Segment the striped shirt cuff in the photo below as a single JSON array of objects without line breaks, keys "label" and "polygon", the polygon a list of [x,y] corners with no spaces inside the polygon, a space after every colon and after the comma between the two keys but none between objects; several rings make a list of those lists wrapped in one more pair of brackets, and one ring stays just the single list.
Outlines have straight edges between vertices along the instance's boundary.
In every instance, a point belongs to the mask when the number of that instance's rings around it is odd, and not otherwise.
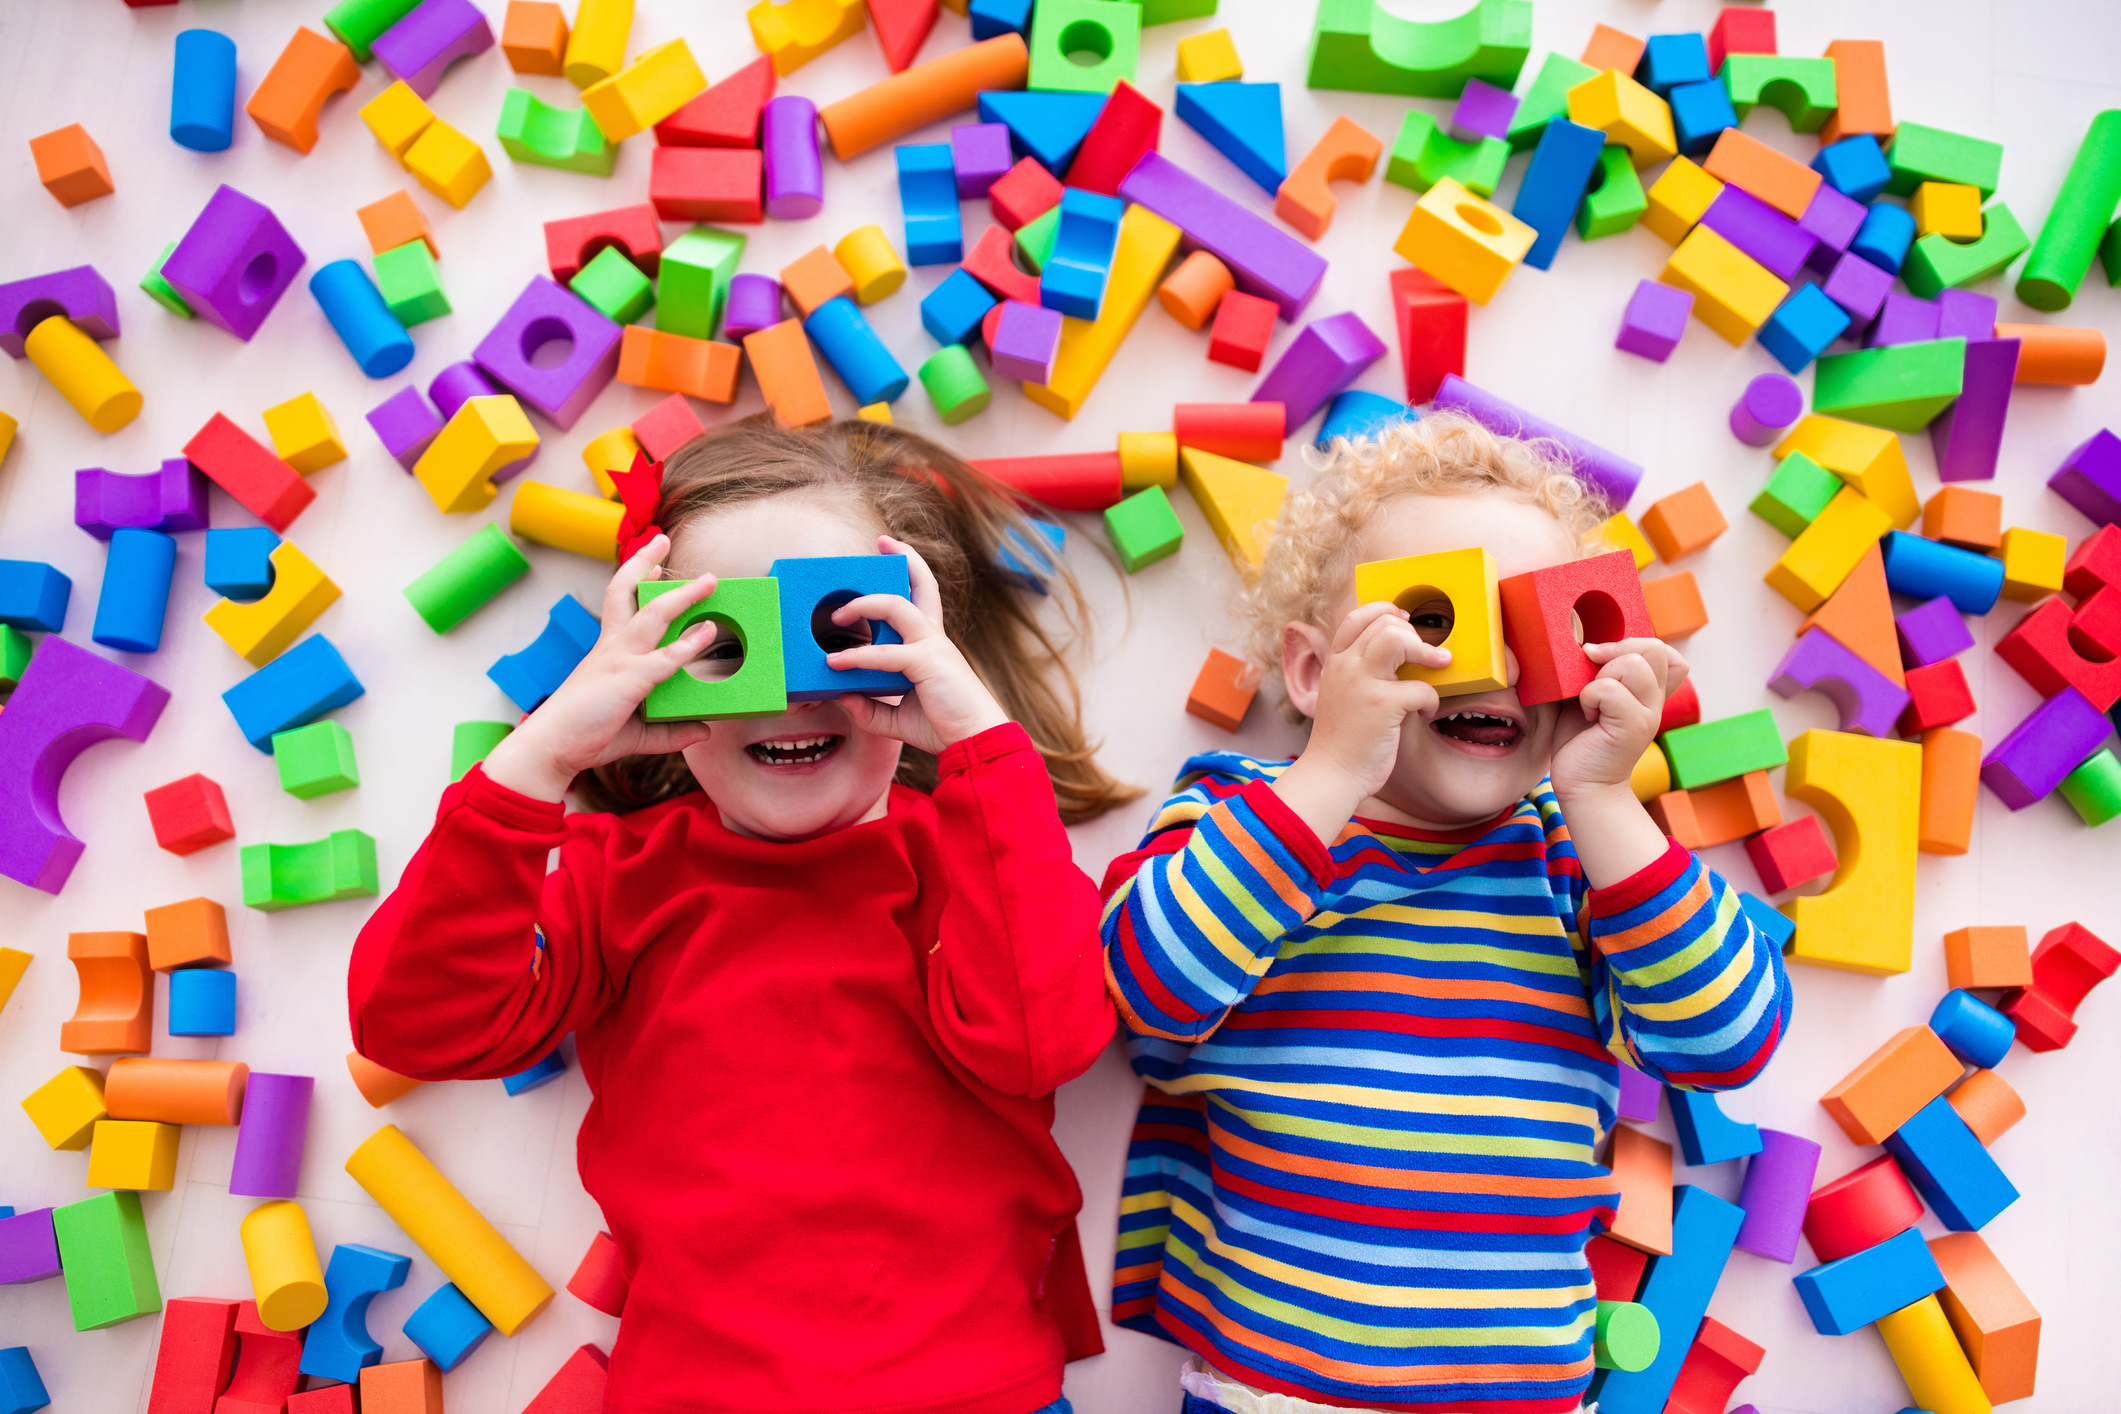
[{"label": "striped shirt cuff", "polygon": [[1314,891],[1324,891],[1334,880],[1334,863],[1327,847],[1312,829],[1275,792],[1270,782],[1257,780],[1245,783],[1235,797],[1242,800],[1257,819],[1311,875],[1310,884]]},{"label": "striped shirt cuff", "polygon": [[1676,840],[1668,840],[1667,849],[1659,858],[1618,884],[1590,891],[1589,900],[1591,916],[1595,918],[1609,918],[1628,911],[1652,899],[1679,879],[1693,860],[1691,852]]}]

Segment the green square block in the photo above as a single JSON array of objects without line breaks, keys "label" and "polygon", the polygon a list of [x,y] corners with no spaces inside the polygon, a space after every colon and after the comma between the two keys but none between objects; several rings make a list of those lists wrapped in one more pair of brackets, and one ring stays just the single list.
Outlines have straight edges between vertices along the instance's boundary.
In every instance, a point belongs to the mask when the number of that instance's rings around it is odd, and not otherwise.
[{"label": "green square block", "polygon": [[1647,210],[1647,197],[1627,149],[1617,144],[1610,144],[1601,151],[1599,169],[1592,177],[1592,186],[1577,210],[1575,222],[1580,238],[1589,240],[1621,233],[1633,227]]},{"label": "green square block", "polygon": [[[1029,46],[1029,89],[1110,94],[1120,79],[1135,80],[1144,12],[1140,4],[1098,0],[1040,0],[1033,12]],[[1094,62],[1078,62],[1079,56]]]},{"label": "green square block", "polygon": [[335,831],[324,840],[289,845],[261,844],[244,846],[239,852],[244,904],[265,913],[348,898],[372,896],[379,892],[374,839],[356,828]]},{"label": "green square block", "polygon": [[100,1330],[161,1311],[162,1302],[138,1193],[122,1189],[53,1208],[51,1215],[76,1331]]},{"label": "green square block", "polygon": [[1567,92],[1579,84],[1597,76],[1599,71],[1558,52],[1550,52],[1545,58],[1534,82],[1520,103],[1506,130],[1506,141],[1512,151],[1525,151],[1535,146],[1550,120],[1567,117]]},{"label": "green square block", "polygon": [[[719,627],[719,636],[734,633],[744,652],[741,666],[727,678],[706,681],[684,667],[651,690],[642,707],[645,720],[655,722],[773,717],[788,710],[778,581],[768,577],[721,579],[712,594],[677,617],[660,642],[665,647],[701,619],[712,619]],[[662,594],[678,589],[690,581],[660,580],[639,583],[636,604],[643,607]]]},{"label": "green square block", "polygon": [[615,322],[623,324],[631,323],[643,316],[655,303],[655,287],[632,261],[615,246],[607,246],[577,272],[569,286],[572,291]]},{"label": "green square block", "polygon": [[1767,484],[1748,506],[1750,510],[1793,540],[1803,532],[1842,488],[1840,479],[1802,452],[1792,452],[1777,467]]},{"label": "green square block", "polygon": [[1741,53],[1728,54],[1719,75],[1741,122],[1760,103],[1784,112],[1794,133],[1818,132],[1838,106],[1837,66],[1832,58]]},{"label": "green square block", "polygon": [[12,688],[18,683],[32,656],[35,644],[25,633],[9,625],[0,625],[0,687]]},{"label": "green square block", "polygon": [[1910,196],[1925,180],[1978,187],[1985,202],[1998,186],[2003,149],[2000,144],[1912,122],[1899,123],[1887,155],[1890,176],[1885,190],[1893,195]]},{"label": "green square block", "polygon": [[2060,782],[2059,791],[2089,827],[2097,827],[2121,815],[2121,763],[2110,749],[2103,748],[2072,771]]},{"label": "green square block", "polygon": [[616,161],[617,145],[608,142],[586,108],[564,109],[547,105],[526,90],[511,88],[506,92],[496,134],[503,148],[514,161],[608,178]]},{"label": "green square block", "polygon": [[656,327],[662,331],[702,339],[712,339],[720,327],[728,291],[745,248],[746,236],[699,224],[665,247],[659,264]]},{"label": "green square block", "polygon": [[274,734],[270,740],[282,790],[299,798],[308,799],[359,786],[360,780],[351,733],[337,720],[325,719],[292,730]]},{"label": "green square block", "polygon": [[1319,0],[1306,72],[1307,87],[1436,98],[1458,98],[1467,80],[1476,77],[1505,89],[1514,88],[1531,46],[1532,0],[1480,0],[1455,18],[1426,22],[1401,19],[1386,12],[1375,0]]},{"label": "green square block", "polygon": [[1032,273],[1042,273],[1044,265],[1050,258],[1057,234],[1060,208],[1056,205],[1019,229],[1014,238],[1017,249]]},{"label": "green square block", "polygon": [[1920,432],[1959,396],[1962,389],[1965,339],[1949,338],[1825,355],[1816,360],[1813,412],[1903,432]]},{"label": "green square block", "polygon": [[1217,13],[1218,0],[1125,0],[1141,10],[1141,24],[1146,27],[1188,19],[1211,17]]},{"label": "green square block", "polygon": [[450,783],[460,782],[473,766],[483,761],[500,742],[512,732],[513,726],[507,722],[485,721],[467,721],[453,724]]},{"label": "green square block", "polygon": [[172,241],[165,248],[139,283],[139,288],[165,309],[181,318],[190,319],[195,317],[195,312],[162,275],[162,268],[178,243]]},{"label": "green square block", "polygon": [[1787,764],[1787,751],[1771,709],[1761,709],[1726,718],[1675,728],[1659,738],[1670,763],[1674,787],[1692,789]]},{"label": "green square block", "polygon": [[1433,113],[1411,107],[1403,118],[1386,167],[1385,180],[1419,193],[1426,191],[1439,180],[1450,176],[1481,197],[1491,196],[1502,175],[1511,148],[1500,138],[1483,138],[1470,142],[1457,141],[1441,128]]},{"label": "green square block", "polygon": [[1960,288],[1997,276],[2032,244],[2006,203],[1996,202],[1983,210],[1984,230],[1980,239],[1962,243],[1936,232],[1915,241],[1901,271],[1902,278],[1913,293],[1923,298],[1933,298],[1945,287]]},{"label": "green square block", "polygon": [[451,312],[451,305],[441,285],[435,260],[424,239],[415,239],[376,255],[372,261],[377,287],[385,302],[402,325],[409,327]]},{"label": "green square block", "polygon": [[1125,569],[1130,574],[1178,551],[1183,538],[1183,529],[1161,486],[1152,485],[1105,510],[1104,515],[1108,535]]}]

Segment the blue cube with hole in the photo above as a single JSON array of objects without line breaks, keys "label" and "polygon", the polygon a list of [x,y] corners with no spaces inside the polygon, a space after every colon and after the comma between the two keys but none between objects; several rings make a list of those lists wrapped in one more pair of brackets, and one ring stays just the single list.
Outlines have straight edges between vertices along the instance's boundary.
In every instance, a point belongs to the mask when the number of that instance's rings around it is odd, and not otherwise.
[{"label": "blue cube with hole", "polygon": [[901,636],[882,620],[869,620],[862,631],[842,630],[843,644],[835,636],[830,614],[843,604],[867,595],[890,595],[911,600],[909,565],[903,554],[777,559],[770,564],[768,574],[778,583],[785,688],[788,701],[831,700],[846,692],[893,696],[912,691],[912,682],[901,673],[867,669],[833,669],[827,665],[827,638],[837,647],[855,647],[863,637],[876,644],[899,644]]},{"label": "blue cube with hole", "polygon": [[1634,78],[1662,98],[1666,98],[1674,87],[1682,84],[1709,81],[1712,77],[1705,38],[1699,32],[1651,35],[1646,41]]},{"label": "blue cube with hole", "polygon": [[998,302],[977,279],[960,266],[920,302],[922,327],[940,344],[966,344],[979,334],[982,320]]},{"label": "blue cube with hole", "polygon": [[270,557],[282,542],[278,535],[265,526],[223,529],[208,529],[205,536],[204,581],[208,588],[230,600],[247,603],[263,597],[272,587],[274,572]]},{"label": "blue cube with hole", "polygon": [[182,968],[169,973],[167,1030],[171,1036],[229,1036],[235,1033],[237,989],[237,973],[225,968]]},{"label": "blue cube with hole", "polygon": [[540,1088],[563,1076],[568,1069],[560,1050],[556,1049],[529,1068],[503,1079],[504,1088],[511,1098]]},{"label": "blue cube with hole", "polygon": [[1890,178],[1890,168],[1876,137],[1868,134],[1859,134],[1821,148],[1809,165],[1821,174],[1827,184],[1842,194],[1860,202],[1869,203],[1883,191]]},{"label": "blue cube with hole", "polygon": [[1679,153],[1692,157],[1704,154],[1711,148],[1724,129],[1739,126],[1738,119],[1727,89],[1719,80],[1680,83],[1666,94]]},{"label": "blue cube with hole", "polygon": [[1032,0],[972,0],[967,12],[974,42],[1010,33],[1026,34],[1030,28]]},{"label": "blue cube with hole", "polygon": [[1757,331],[1758,342],[1792,375],[1799,372],[1827,350],[1850,325],[1850,315],[1814,284],[1806,283],[1797,287]]},{"label": "blue cube with hole", "polygon": [[1850,251],[1891,274],[1899,272],[1915,236],[1916,224],[1910,212],[1903,207],[1881,202],[1871,206],[1849,247]]},{"label": "blue cube with hole", "polygon": [[491,1324],[453,1283],[446,1283],[429,1296],[404,1323],[401,1331],[445,1374],[453,1370],[479,1346],[494,1329]]},{"label": "blue cube with hole", "polygon": [[27,1414],[50,1405],[50,1397],[27,1347],[19,1346],[0,1350],[0,1414]]}]

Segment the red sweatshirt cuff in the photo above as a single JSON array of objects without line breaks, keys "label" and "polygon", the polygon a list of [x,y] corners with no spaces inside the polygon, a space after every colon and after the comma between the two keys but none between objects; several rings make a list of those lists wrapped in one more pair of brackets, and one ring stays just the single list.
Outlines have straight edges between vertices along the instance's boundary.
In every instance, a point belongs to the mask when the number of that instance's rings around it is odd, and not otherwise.
[{"label": "red sweatshirt cuff", "polygon": [[1609,917],[1628,911],[1653,897],[1677,880],[1693,860],[1693,854],[1676,840],[1668,840],[1667,850],[1656,860],[1626,879],[1609,887],[1593,890],[1589,896],[1591,915],[1597,918]]},{"label": "red sweatshirt cuff", "polygon": [[1313,829],[1292,811],[1274,790],[1271,783],[1263,780],[1246,782],[1238,793],[1261,821],[1276,837],[1311,873],[1313,885],[1321,890],[1331,884],[1334,876],[1334,864],[1329,851]]},{"label": "red sweatshirt cuff", "polygon": [[482,765],[474,765],[455,789],[462,790],[464,802],[498,823],[517,829],[547,833],[559,830],[565,816],[564,804],[535,800],[493,781],[486,775]]},{"label": "red sweatshirt cuff", "polygon": [[1021,752],[1037,755],[1036,749],[1024,728],[1014,721],[1009,721],[948,746],[938,757],[939,777],[943,778]]}]

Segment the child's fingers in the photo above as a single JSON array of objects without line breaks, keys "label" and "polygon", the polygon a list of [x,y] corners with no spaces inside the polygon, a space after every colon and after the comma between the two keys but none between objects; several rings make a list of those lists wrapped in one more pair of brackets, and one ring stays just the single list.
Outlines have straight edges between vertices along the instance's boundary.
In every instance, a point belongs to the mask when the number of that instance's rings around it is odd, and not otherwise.
[{"label": "child's fingers", "polygon": [[902,554],[906,558],[914,605],[939,624],[943,615],[941,597],[937,580],[924,559],[912,545],[887,535],[879,536],[879,546],[884,554]]},{"label": "child's fingers", "polygon": [[938,620],[904,597],[887,594],[870,594],[851,600],[835,609],[830,619],[844,628],[864,619],[885,622],[907,643],[916,643],[942,636],[942,629]]},{"label": "child's fingers", "polygon": [[1596,681],[1616,681],[1644,707],[1661,706],[1664,694],[1657,672],[1647,656],[1636,653],[1627,653],[1610,660],[1601,668]]},{"label": "child's fingers", "polygon": [[637,612],[629,622],[634,630],[633,641],[639,651],[645,651],[659,643],[676,619],[713,593],[718,585],[717,577],[711,573],[702,575],[652,599]]},{"label": "child's fingers", "polygon": [[835,651],[826,656],[827,666],[835,671],[854,670],[869,670],[900,673],[912,678],[917,670],[926,667],[931,660],[931,654],[919,645],[907,643],[875,644]]},{"label": "child's fingers", "polygon": [[712,722],[677,722],[646,725],[642,730],[635,754],[671,754],[710,739]]},{"label": "child's fingers", "polygon": [[1594,662],[1603,665],[1613,662],[1628,654],[1639,655],[1649,666],[1667,694],[1677,686],[1669,680],[1668,665],[1676,655],[1662,640],[1654,638],[1632,638],[1612,643],[1585,645],[1586,654]]},{"label": "child's fingers", "polygon": [[1390,602],[1379,601],[1359,606],[1344,619],[1336,632],[1329,651],[1336,654],[1348,650],[1380,618],[1395,617],[1404,623],[1409,615]]},{"label": "child's fingers", "polygon": [[646,656],[658,661],[666,669],[665,676],[680,669],[703,653],[717,639],[719,628],[712,620],[704,620],[689,627],[672,643],[658,648]]},{"label": "child's fingers", "polygon": [[1452,661],[1449,651],[1422,639],[1404,617],[1377,616],[1356,642],[1357,660],[1371,676],[1383,678],[1396,677],[1400,667],[1407,664],[1435,668],[1446,666]]},{"label": "child's fingers", "polygon": [[603,630],[607,633],[614,632],[630,620],[633,614],[637,586],[660,564],[670,545],[667,536],[659,535],[642,547],[615,571],[607,586],[600,617]]}]

